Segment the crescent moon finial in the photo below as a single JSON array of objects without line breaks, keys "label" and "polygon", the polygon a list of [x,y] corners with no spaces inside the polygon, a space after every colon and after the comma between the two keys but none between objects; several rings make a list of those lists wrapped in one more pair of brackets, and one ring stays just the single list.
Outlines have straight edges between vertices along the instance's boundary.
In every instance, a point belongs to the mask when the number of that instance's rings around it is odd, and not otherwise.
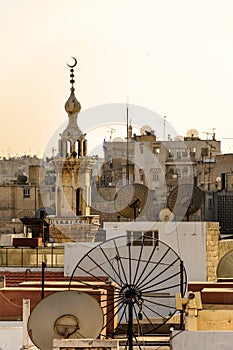
[{"label": "crescent moon finial", "polygon": [[67,62],[67,65],[68,67],[73,68],[77,65],[77,59],[74,57],[70,57],[74,60],[74,64],[73,65],[69,65]]},{"label": "crescent moon finial", "polygon": [[72,89],[74,89],[73,86],[74,82],[75,84],[74,75],[74,68],[77,64],[77,59],[74,57],[71,58],[74,60],[74,64],[73,65],[69,65],[67,62],[67,65],[70,69],[70,78],[71,78],[70,82],[72,85]]}]

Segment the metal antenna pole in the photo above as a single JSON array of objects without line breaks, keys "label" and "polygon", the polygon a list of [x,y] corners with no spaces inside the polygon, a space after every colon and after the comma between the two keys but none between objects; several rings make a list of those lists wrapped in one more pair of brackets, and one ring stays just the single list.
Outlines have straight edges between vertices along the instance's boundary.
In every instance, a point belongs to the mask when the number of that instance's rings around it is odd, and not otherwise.
[{"label": "metal antenna pole", "polygon": [[166,116],[164,116],[164,122],[163,123],[164,129],[163,132],[164,130],[163,141],[165,141],[166,133]]},{"label": "metal antenna pole", "polygon": [[128,130],[129,132],[128,117],[128,100],[127,102],[127,149],[126,153],[127,157],[126,162],[126,176],[127,184],[129,184],[129,158],[128,160],[129,156],[129,135]]},{"label": "metal antenna pole", "polygon": [[41,295],[41,299],[44,299],[44,275],[46,264],[45,262],[42,262],[42,288]]},{"label": "metal antenna pole", "polygon": [[[184,296],[183,283],[184,285],[184,275],[183,277],[184,271],[184,265],[182,259],[180,262],[180,288],[181,298],[185,297]],[[184,313],[183,309],[180,313],[180,330],[183,330],[184,328]]]},{"label": "metal antenna pole", "polygon": [[129,301],[128,308],[128,319],[129,317],[128,322],[128,348],[129,350],[133,350],[133,301],[131,301],[133,300]]}]

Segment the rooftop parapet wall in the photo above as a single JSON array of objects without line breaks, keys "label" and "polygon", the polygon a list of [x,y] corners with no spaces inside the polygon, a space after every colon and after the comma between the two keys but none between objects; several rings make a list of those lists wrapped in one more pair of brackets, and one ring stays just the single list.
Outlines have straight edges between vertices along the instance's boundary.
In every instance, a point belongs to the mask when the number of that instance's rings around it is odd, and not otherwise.
[{"label": "rooftop parapet wall", "polygon": [[217,222],[206,222],[206,267],[207,281],[216,281],[217,279],[217,268],[219,260],[219,223]]}]

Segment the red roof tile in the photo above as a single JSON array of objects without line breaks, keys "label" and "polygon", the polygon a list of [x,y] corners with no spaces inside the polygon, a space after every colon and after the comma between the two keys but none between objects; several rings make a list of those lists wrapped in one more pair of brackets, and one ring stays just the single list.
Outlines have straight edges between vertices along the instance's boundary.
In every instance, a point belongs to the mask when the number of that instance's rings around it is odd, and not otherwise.
[{"label": "red roof tile", "polygon": [[[38,282],[42,280],[42,273],[40,272],[35,272],[28,270],[24,271],[26,272],[11,272],[7,271],[5,272],[1,271],[0,273],[0,277],[3,276],[5,277],[5,286],[8,287],[20,287],[22,282]],[[63,272],[50,272],[52,271],[46,272],[45,270],[44,277],[44,281],[55,281],[57,282],[61,281],[65,281],[69,282],[70,278],[69,277],[65,277]]]}]

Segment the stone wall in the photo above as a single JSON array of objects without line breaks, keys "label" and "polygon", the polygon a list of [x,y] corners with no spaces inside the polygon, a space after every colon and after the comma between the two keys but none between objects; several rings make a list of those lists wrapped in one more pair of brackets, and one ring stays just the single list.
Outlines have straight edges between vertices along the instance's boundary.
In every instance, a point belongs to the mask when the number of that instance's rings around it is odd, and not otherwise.
[{"label": "stone wall", "polygon": [[219,223],[217,222],[206,222],[206,269],[207,281],[216,281],[217,279],[217,270],[219,259]]}]

